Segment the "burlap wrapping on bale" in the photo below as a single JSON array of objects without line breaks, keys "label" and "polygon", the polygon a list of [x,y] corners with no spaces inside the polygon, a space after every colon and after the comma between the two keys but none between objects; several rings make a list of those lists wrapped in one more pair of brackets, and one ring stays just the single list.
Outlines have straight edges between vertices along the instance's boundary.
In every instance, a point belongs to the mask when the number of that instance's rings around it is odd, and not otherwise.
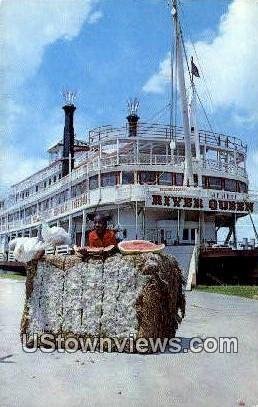
[{"label": "burlap wrapping on bale", "polygon": [[133,255],[123,255],[118,253],[106,258],[89,258],[83,262],[79,256],[57,256],[53,255],[45,256],[39,261],[29,262],[27,269],[26,292],[26,300],[21,325],[21,334],[34,334],[51,333],[55,335],[97,338],[116,338],[119,342],[133,334],[138,338],[169,338],[174,337],[185,311],[185,299],[182,289],[183,282],[181,272],[175,259],[168,255],[149,253]]}]

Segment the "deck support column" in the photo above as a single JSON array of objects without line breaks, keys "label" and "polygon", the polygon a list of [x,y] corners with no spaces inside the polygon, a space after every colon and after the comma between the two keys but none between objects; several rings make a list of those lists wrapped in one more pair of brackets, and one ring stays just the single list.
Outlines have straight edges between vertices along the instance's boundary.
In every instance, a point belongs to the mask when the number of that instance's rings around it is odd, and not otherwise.
[{"label": "deck support column", "polygon": [[235,222],[234,222],[232,227],[233,239],[233,244],[234,248],[237,248],[237,242],[236,227]]},{"label": "deck support column", "polygon": [[204,144],[203,153],[203,167],[205,170],[206,166],[206,157],[207,153],[206,148],[206,144]]},{"label": "deck support column", "polygon": [[178,208],[177,213],[177,244],[179,244],[180,240],[180,211]]},{"label": "deck support column", "polygon": [[82,230],[81,243],[81,247],[85,246],[85,241],[86,225],[86,212],[87,211],[83,210],[82,217]]},{"label": "deck support column", "polygon": [[178,218],[179,224],[179,230],[178,235],[179,233],[179,243],[182,242],[183,238],[183,230],[185,226],[185,211],[182,210],[177,212],[179,212],[179,220]]},{"label": "deck support column", "polygon": [[136,143],[136,162],[138,165],[139,161],[139,141],[137,138]]},{"label": "deck support column", "polygon": [[71,238],[72,243],[73,243],[72,228],[72,216],[70,215],[68,219],[68,233]]},{"label": "deck support column", "polygon": [[135,204],[135,238],[137,241],[138,237],[138,202],[136,199]]},{"label": "deck support column", "polygon": [[119,139],[117,138],[116,146],[117,150],[117,158],[116,156],[117,165],[119,165]]}]

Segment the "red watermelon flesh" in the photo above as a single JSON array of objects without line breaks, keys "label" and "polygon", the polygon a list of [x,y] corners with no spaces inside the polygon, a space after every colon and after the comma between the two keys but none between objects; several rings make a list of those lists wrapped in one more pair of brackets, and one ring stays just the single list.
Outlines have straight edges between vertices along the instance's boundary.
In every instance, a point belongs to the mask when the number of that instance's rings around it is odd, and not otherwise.
[{"label": "red watermelon flesh", "polygon": [[123,241],[118,244],[118,247],[121,252],[127,254],[138,253],[159,252],[165,248],[165,244],[156,244],[149,241],[143,240],[132,240],[130,241]]},{"label": "red watermelon flesh", "polygon": [[78,246],[74,247],[76,253],[83,255],[92,254],[100,254],[104,252],[106,253],[111,251],[113,250],[115,246],[114,245],[110,245],[106,247],[91,247],[87,246],[79,247]]}]

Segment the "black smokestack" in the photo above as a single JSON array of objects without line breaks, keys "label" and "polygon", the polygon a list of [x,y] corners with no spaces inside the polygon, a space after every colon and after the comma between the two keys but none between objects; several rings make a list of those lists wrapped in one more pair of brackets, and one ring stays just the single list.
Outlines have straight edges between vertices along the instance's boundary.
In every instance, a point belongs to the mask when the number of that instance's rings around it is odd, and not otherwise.
[{"label": "black smokestack", "polygon": [[137,115],[137,111],[139,106],[139,103],[137,99],[133,99],[135,100],[129,100],[128,105],[128,109],[129,115],[127,116],[128,124],[129,127],[128,130],[129,137],[136,137],[137,135],[137,133],[138,121],[140,117]]},{"label": "black smokestack", "polygon": [[74,167],[74,133],[73,120],[74,112],[76,108],[73,103],[68,105],[68,103],[63,107],[65,114],[65,122],[63,140],[63,154],[62,171],[62,175],[63,177],[69,174],[69,155],[71,158],[71,171]]}]

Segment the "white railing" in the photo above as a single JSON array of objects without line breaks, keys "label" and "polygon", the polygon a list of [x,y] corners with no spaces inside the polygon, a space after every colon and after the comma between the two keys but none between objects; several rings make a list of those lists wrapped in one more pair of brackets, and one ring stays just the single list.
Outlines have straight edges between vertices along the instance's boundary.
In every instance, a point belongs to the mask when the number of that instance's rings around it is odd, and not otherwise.
[{"label": "white railing", "polygon": [[192,188],[180,186],[144,185],[135,184],[137,185],[122,185],[106,187],[90,191],[76,198],[69,200],[62,204],[44,211],[39,212],[37,215],[33,215],[21,220],[9,223],[8,228],[5,224],[0,227],[0,232],[13,231],[21,229],[25,227],[35,226],[41,223],[42,218],[48,221],[57,219],[63,216],[67,216],[87,208],[101,206],[114,203],[117,204],[133,201],[144,201],[147,195],[151,193],[169,192],[180,193],[180,196],[191,196],[201,198],[233,200],[245,200],[258,202],[258,193],[250,195],[245,193],[240,193],[223,191],[211,190],[193,187]]},{"label": "white railing", "polygon": [[63,204],[57,206],[53,208],[47,210],[41,211],[36,215],[32,215],[22,219],[18,220],[12,222],[7,225],[0,226],[0,232],[16,230],[25,226],[27,227],[35,225],[41,223],[41,220],[44,219],[48,220],[49,219],[55,218],[63,214],[68,214],[71,212],[75,211],[83,206],[87,205],[87,193],[80,196],[67,201]]},{"label": "white railing", "polygon": [[12,187],[12,191],[14,194],[35,185],[35,184],[45,180],[51,176],[61,171],[62,165],[60,160],[51,165],[39,171],[28,178],[16,184]]},{"label": "white railing", "polygon": [[244,177],[248,177],[245,169],[232,163],[223,163],[216,160],[209,159],[205,161],[204,160],[202,167],[204,169],[205,169],[217,172],[221,172],[232,175]]},{"label": "white railing", "polygon": [[[116,170],[118,165],[133,165],[137,166],[142,165],[164,166],[165,165],[169,167],[165,171],[184,171],[185,157],[183,156],[148,154],[138,153],[140,154],[132,154],[121,154],[118,156],[115,154],[111,156],[102,158],[96,157],[91,161],[80,166],[72,171],[70,175],[62,178],[55,183],[36,193],[36,192],[23,200],[8,204],[8,210],[4,209],[0,211],[3,214],[8,211],[12,210],[19,209],[21,205],[25,205],[34,204],[57,192],[68,188],[91,175],[91,173],[100,171],[108,168]],[[209,171],[209,176],[213,173],[220,173],[226,177],[227,175],[232,176],[247,178],[247,174],[245,169],[231,163],[222,163],[217,160],[209,159],[201,163],[201,172],[204,174]],[[193,168],[196,173],[198,169],[198,165],[195,159],[193,159]]]},{"label": "white railing", "polygon": [[67,201],[64,203],[55,207],[40,213],[40,219],[42,218],[46,219],[58,217],[60,215],[69,213],[74,211],[86,205],[88,201],[88,194],[84,194],[80,196]]},{"label": "white railing", "polygon": [[[184,132],[182,127],[176,126],[171,126],[163,124],[138,122],[137,131],[137,139],[147,140],[153,138],[160,140],[171,140],[171,136],[177,143],[184,143]],[[199,140],[201,145],[205,144],[209,146],[234,150],[244,154],[246,153],[247,147],[239,138],[225,135],[204,130],[199,130]],[[104,144],[117,139],[128,139],[129,131],[128,125],[123,127],[117,128],[110,126],[104,126],[93,129],[89,132],[89,145],[96,145],[100,143]],[[193,134],[191,134],[193,140]]]}]

